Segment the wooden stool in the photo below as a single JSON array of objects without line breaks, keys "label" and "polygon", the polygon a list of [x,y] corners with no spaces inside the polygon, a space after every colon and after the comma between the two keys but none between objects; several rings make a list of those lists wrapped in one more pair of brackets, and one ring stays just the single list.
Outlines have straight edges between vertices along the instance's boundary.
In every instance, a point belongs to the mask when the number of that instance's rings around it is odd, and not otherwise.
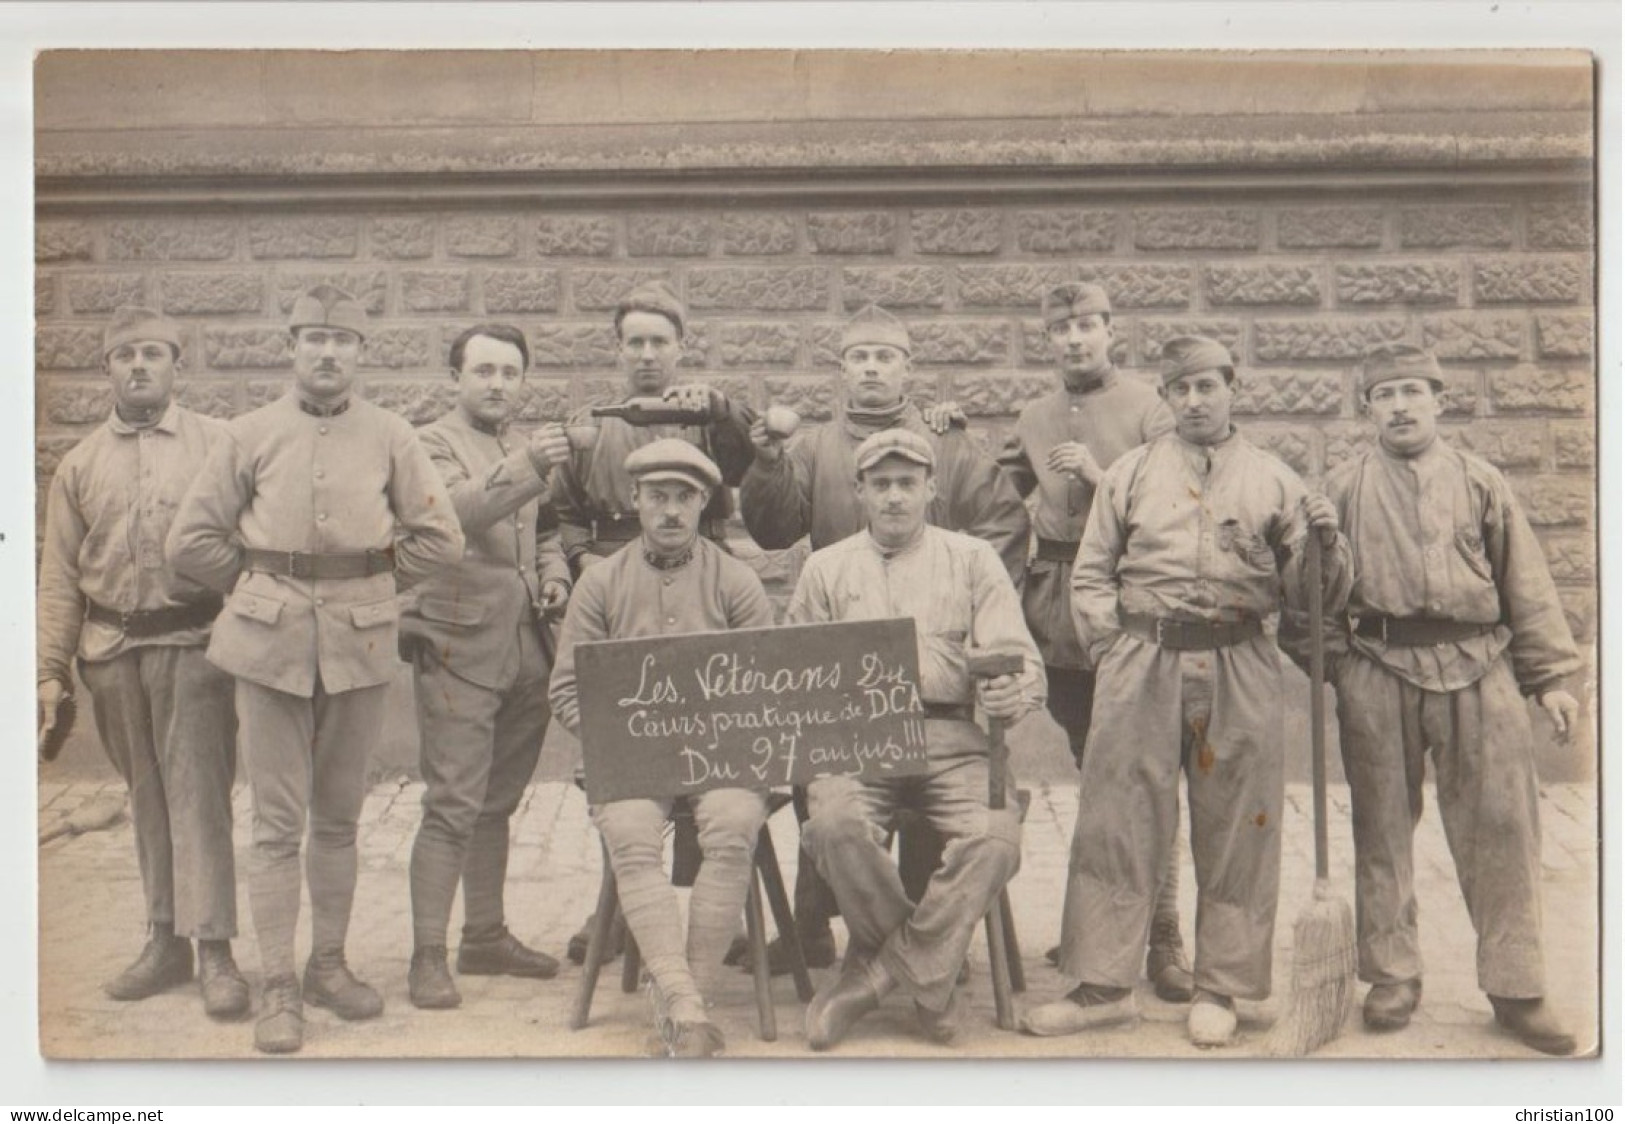
[{"label": "wooden stool", "polygon": [[[764,1041],[776,1041],[777,1031],[762,903],[765,894],[776,927],[790,957],[796,991],[801,1002],[809,1002],[815,994],[799,941],[770,832],[765,822],[758,834],[745,910],[747,937],[750,948],[760,1037]],[[570,1028],[578,1030],[586,1026],[603,961],[614,927],[626,925],[620,908],[613,870],[605,847],[603,857],[603,871],[593,927]],[[672,816],[675,828],[673,864],[674,884],[691,885],[693,872],[699,867],[698,839],[689,805],[681,800],[674,804]],[[621,988],[628,994],[638,989],[641,961],[634,936],[627,930]],[[768,817],[790,802],[790,797],[770,793]]]}]

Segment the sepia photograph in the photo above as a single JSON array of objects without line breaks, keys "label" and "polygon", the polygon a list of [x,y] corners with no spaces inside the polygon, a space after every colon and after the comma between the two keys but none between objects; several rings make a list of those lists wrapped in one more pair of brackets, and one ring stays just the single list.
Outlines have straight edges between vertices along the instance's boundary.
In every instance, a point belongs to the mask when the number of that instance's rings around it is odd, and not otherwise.
[{"label": "sepia photograph", "polygon": [[1513,1060],[1588,1067],[1605,1051],[1601,867],[1597,59],[1586,50],[258,49],[45,49],[32,67],[38,1054],[49,1060],[768,1058],[825,1066],[831,1059]]}]

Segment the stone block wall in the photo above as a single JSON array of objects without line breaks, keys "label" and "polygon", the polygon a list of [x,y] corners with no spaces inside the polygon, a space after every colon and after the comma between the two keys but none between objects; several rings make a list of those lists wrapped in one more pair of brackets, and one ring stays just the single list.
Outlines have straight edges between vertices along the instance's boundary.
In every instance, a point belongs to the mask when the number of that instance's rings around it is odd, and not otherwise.
[{"label": "stone block wall", "polygon": [[827,419],[838,400],[837,339],[844,316],[873,300],[908,320],[915,340],[914,394],[959,401],[992,446],[1023,403],[1051,385],[1036,301],[1045,286],[1071,278],[1099,279],[1114,298],[1118,363],[1149,378],[1160,343],[1175,334],[1197,331],[1223,340],[1240,362],[1239,420],[1248,434],[1312,479],[1371,439],[1357,409],[1353,370],[1367,346],[1392,339],[1435,348],[1449,375],[1446,435],[1507,471],[1542,536],[1577,634],[1589,638],[1595,626],[1595,338],[1592,204],[1585,189],[1488,185],[1445,193],[1363,188],[1353,175],[1342,190],[1275,188],[1256,197],[1199,187],[1144,199],[1093,192],[1078,201],[949,206],[899,195],[878,205],[803,202],[736,207],[713,195],[682,206],[530,204],[495,210],[457,202],[433,209],[199,208],[187,213],[95,211],[40,220],[36,238],[37,470],[42,491],[63,452],[107,414],[110,399],[99,366],[100,325],[117,305],[146,302],[184,324],[183,404],[225,417],[269,401],[292,381],[283,319],[298,291],[325,280],[360,296],[376,321],[362,360],[361,392],[421,425],[449,408],[446,347],[459,330],[484,318],[512,321],[527,331],[535,354],[525,421],[547,420],[618,393],[610,309],[632,285],[665,277],[687,301],[694,321],[684,370],[758,404],[788,403],[810,420]]}]

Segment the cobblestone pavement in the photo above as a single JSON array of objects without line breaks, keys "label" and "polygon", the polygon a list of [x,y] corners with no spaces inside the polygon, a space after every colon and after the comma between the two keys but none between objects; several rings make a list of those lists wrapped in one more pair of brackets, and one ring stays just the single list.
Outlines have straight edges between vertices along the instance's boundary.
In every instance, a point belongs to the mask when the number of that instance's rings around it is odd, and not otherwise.
[{"label": "cobblestone pavement", "polygon": [[[360,831],[361,870],[349,948],[350,964],[385,994],[386,1012],[373,1022],[346,1025],[327,1012],[307,1009],[306,1057],[590,1057],[647,1055],[652,1045],[647,997],[620,992],[618,961],[603,973],[587,1029],[572,1033],[566,1024],[582,970],[569,964],[554,982],[467,977],[458,981],[465,1003],[455,1012],[421,1012],[408,1003],[405,979],[410,947],[406,865],[419,814],[420,784],[393,780],[376,785],[367,798]],[[40,847],[41,1052],[50,1057],[252,1058],[252,1023],[215,1024],[204,1017],[195,989],[188,986],[134,1005],[110,1002],[99,988],[134,956],[143,938],[140,889],[128,819],[121,817],[107,829],[55,838]],[[1290,991],[1292,922],[1311,899],[1313,864],[1308,787],[1288,787],[1274,999],[1242,1006],[1241,1040],[1230,1050],[1201,1054],[1185,1041],[1183,1008],[1161,1003],[1143,986],[1139,1025],[1046,1041],[1000,1031],[995,1025],[986,950],[980,934],[972,947],[967,1025],[959,1046],[945,1049],[920,1040],[908,1002],[894,997],[828,1057],[1256,1057],[1264,1034]],[[1489,1006],[1475,985],[1472,935],[1436,812],[1429,806],[1417,836],[1421,934],[1427,967],[1425,1000],[1409,1029],[1382,1037],[1363,1030],[1357,1012],[1320,1057],[1367,1058],[1534,1057],[1492,1024]],[[508,898],[511,928],[527,942],[561,956],[566,940],[593,907],[599,879],[599,848],[580,792],[563,782],[533,784],[516,818]],[[1541,801],[1550,994],[1562,1003],[1585,1044],[1597,1042],[1597,818],[1593,784],[1547,785]],[[1022,869],[1010,888],[1029,986],[1017,1005],[1054,999],[1063,985],[1042,954],[1057,939],[1069,841],[1076,809],[1076,786],[1051,781],[1033,785]],[[788,978],[775,980],[778,1041],[759,1041],[749,976],[728,971],[713,1004],[732,1057],[807,1057],[800,1006]],[[81,781],[40,786],[41,833],[75,813],[118,804],[123,792],[116,782]],[[1339,895],[1352,902],[1352,857],[1347,789],[1333,786],[1332,875]],[[239,884],[239,963],[258,982],[245,888]],[[772,830],[788,877],[796,840],[793,816],[775,815]],[[1188,943],[1194,917],[1194,881],[1187,855],[1182,879],[1183,925]],[[247,845],[248,793],[236,792],[238,853]]]}]

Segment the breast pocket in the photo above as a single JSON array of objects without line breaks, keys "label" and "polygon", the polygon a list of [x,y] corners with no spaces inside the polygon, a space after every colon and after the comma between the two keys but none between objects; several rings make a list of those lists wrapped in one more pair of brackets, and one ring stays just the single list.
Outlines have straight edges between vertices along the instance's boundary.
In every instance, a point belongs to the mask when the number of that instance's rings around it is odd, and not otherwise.
[{"label": "breast pocket", "polygon": [[1263,537],[1248,530],[1235,520],[1227,520],[1218,525],[1218,543],[1220,550],[1235,557],[1249,570],[1265,573],[1273,573],[1276,565],[1275,555],[1269,543]]},{"label": "breast pocket", "polygon": [[277,623],[284,606],[283,601],[242,590],[232,593],[227,605],[233,613],[246,618],[269,626]]},{"label": "breast pocket", "polygon": [[354,606],[350,610],[351,621],[358,630],[386,626],[396,621],[398,617],[398,604],[394,597],[383,600]]}]

